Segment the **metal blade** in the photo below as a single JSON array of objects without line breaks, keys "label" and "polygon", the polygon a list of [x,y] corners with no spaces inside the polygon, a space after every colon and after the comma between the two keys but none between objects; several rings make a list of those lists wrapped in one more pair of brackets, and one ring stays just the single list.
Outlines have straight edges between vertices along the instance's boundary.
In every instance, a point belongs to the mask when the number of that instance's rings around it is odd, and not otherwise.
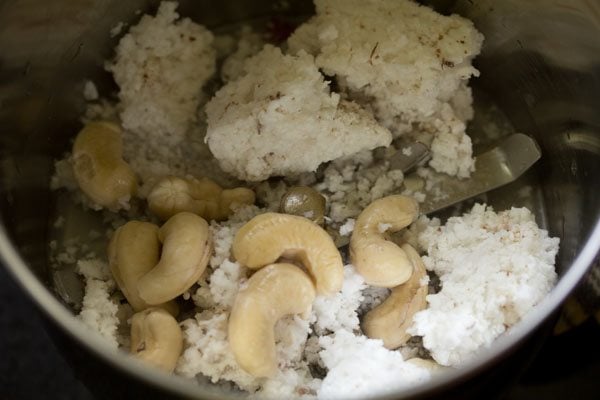
[{"label": "metal blade", "polygon": [[399,150],[389,159],[390,169],[399,169],[406,173],[410,171],[417,166],[425,164],[432,157],[429,148],[421,142],[414,142],[405,146],[400,150]]},{"label": "metal blade", "polygon": [[437,197],[429,192],[424,202],[420,204],[421,214],[428,214],[442,209],[502,186],[514,181],[532,166],[541,156],[541,152],[535,140],[526,135],[518,133],[510,136],[495,148],[476,157],[475,166],[475,171],[469,179],[459,180],[443,174],[438,174],[440,192],[445,193],[443,197]]}]

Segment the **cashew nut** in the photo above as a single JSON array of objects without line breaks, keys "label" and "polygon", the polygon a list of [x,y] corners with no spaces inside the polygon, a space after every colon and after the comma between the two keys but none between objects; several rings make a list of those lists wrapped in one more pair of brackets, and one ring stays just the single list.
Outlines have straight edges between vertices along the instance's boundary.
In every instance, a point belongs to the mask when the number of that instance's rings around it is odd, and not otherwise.
[{"label": "cashew nut", "polygon": [[388,233],[399,231],[412,223],[418,215],[418,205],[415,200],[409,197],[400,195],[392,195],[372,202],[357,218],[350,243],[350,255],[352,263],[368,284],[383,287],[394,287],[407,281],[412,273],[412,265],[404,251],[396,244],[386,239]]},{"label": "cashew nut", "polygon": [[164,310],[159,308],[151,308],[134,314],[131,321],[131,337],[130,352],[137,358],[149,364],[168,372],[173,372],[183,348],[183,335],[180,327],[174,317]]},{"label": "cashew nut", "polygon": [[170,218],[160,229],[157,236],[162,245],[162,252],[160,260],[156,266],[140,278],[137,284],[138,292],[141,299],[147,303],[153,305],[160,304],[173,299],[183,293],[196,282],[204,271],[207,265],[212,252],[212,241],[208,224],[203,218],[188,212],[182,212]]},{"label": "cashew nut", "polygon": [[253,274],[245,285],[240,290],[237,295],[229,318],[228,329],[228,338],[232,352],[241,368],[255,377],[271,377],[277,372],[277,365],[274,330],[275,323],[284,316],[291,314],[302,314],[304,318],[308,317],[316,294],[314,286],[310,278],[299,268],[292,264],[280,263],[267,266]]},{"label": "cashew nut", "polygon": [[242,187],[231,189],[225,189],[221,192],[219,214],[213,219],[220,220],[228,219],[227,218],[235,209],[241,205],[250,205],[254,204],[256,197],[254,192],[250,189]]},{"label": "cashew nut", "polygon": [[108,122],[91,122],[80,131],[74,143],[72,152],[74,175],[82,191],[94,202],[103,207],[115,210],[123,207],[124,202],[134,195],[137,189],[137,183],[135,175],[131,168],[122,158],[123,149],[120,128],[115,124]]},{"label": "cashew nut", "polygon": [[[159,227],[151,223],[136,221],[130,221],[116,230],[112,237],[108,247],[108,255],[111,272],[118,286],[136,313],[150,307],[138,294],[137,284],[140,278],[156,266],[159,260],[160,243],[159,238]],[[177,315],[178,307],[175,302],[171,301],[157,306],[164,308],[173,315]]]},{"label": "cashew nut", "polygon": [[148,196],[148,202],[150,210],[162,219],[165,220],[180,212],[187,211],[201,216],[209,220],[224,220],[233,212],[232,208],[238,205],[251,204],[255,203],[255,195],[253,191],[247,188],[223,189],[215,182],[207,178],[196,179],[192,178],[186,179],[171,176],[163,179],[156,184]]},{"label": "cashew nut", "polygon": [[326,208],[326,198],[323,196],[313,188],[305,186],[297,186],[291,188],[282,196],[279,209],[283,213],[294,215],[303,216],[320,225],[323,225]]},{"label": "cashew nut", "polygon": [[363,322],[363,329],[367,337],[383,340],[385,348],[395,349],[406,343],[411,336],[406,331],[412,324],[414,314],[426,308],[426,297],[428,293],[428,285],[421,285],[422,280],[426,275],[426,269],[419,255],[411,245],[405,243],[402,247],[413,267],[414,271],[409,280],[403,284],[392,289],[390,296],[381,304],[370,311],[365,316]]},{"label": "cashew nut", "polygon": [[275,213],[265,213],[255,217],[240,228],[235,237],[232,247],[232,252],[235,259],[243,265],[251,269],[258,269],[275,262],[280,258],[291,259],[301,262],[315,281],[318,293],[326,295],[335,293],[341,290],[343,279],[343,265],[341,256],[333,241],[324,229],[304,217]]}]

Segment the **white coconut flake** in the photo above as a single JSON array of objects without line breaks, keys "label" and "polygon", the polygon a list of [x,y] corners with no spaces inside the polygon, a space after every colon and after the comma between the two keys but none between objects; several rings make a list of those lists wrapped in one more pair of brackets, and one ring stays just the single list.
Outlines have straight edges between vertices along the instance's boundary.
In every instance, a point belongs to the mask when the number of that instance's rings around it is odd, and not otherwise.
[{"label": "white coconut flake", "polygon": [[422,258],[428,270],[435,272],[439,276],[442,288],[439,293],[427,296],[428,308],[414,315],[414,326],[408,331],[414,335],[423,336],[423,344],[439,364],[450,366],[458,365],[473,357],[479,349],[490,346],[493,340],[519,321],[528,312],[550,291],[556,280],[554,265],[560,239],[549,237],[547,231],[538,228],[532,213],[524,208],[515,208],[497,213],[484,205],[478,204],[468,213],[460,217],[451,217],[443,227],[437,220],[417,236],[420,244],[428,253]]},{"label": "white coconut flake", "polygon": [[180,19],[176,11],[177,3],[165,1],[160,4],[156,16],[146,15],[122,37],[116,49],[116,56],[114,62],[107,65],[107,69],[113,73],[116,83],[120,86],[119,96],[121,109],[120,115],[124,128],[139,134],[141,141],[151,135],[155,140],[161,139],[172,145],[180,141],[197,119],[196,110],[199,104],[201,90],[204,84],[215,72],[216,53],[212,46],[213,36],[206,28],[186,18]]},{"label": "white coconut flake", "polygon": [[412,1],[315,0],[317,14],[297,29],[287,42],[291,52],[305,51],[315,56],[316,64],[329,76],[335,76],[338,84],[348,97],[373,110],[378,120],[392,131],[395,137],[407,135],[431,146],[432,157],[431,166],[440,172],[467,178],[475,167],[471,155],[471,141],[465,133],[465,122],[472,117],[470,89],[466,85],[468,78],[480,74],[470,63],[480,51],[484,37],[476,30],[471,22],[457,15],[444,16]]},{"label": "white coconut flake", "polygon": [[340,226],[339,230],[339,234],[342,236],[348,236],[353,232],[355,224],[355,219],[351,218],[348,218],[345,223]]},{"label": "white coconut flake", "polygon": [[260,52],[246,61],[244,65],[246,73],[237,79],[229,82],[219,90],[206,106],[208,126],[206,140],[215,158],[219,160],[221,168],[241,179],[252,181],[261,181],[271,176],[292,175],[315,171],[321,163],[356,153],[362,150],[390,145],[391,133],[378,124],[368,112],[354,103],[342,100],[338,94],[330,92],[329,86],[314,63],[314,58],[304,52],[293,55],[283,54],[280,49],[267,44]]},{"label": "white coconut flake", "polygon": [[118,306],[110,298],[112,292],[115,288],[115,282],[113,281],[107,264],[97,259],[77,261],[77,272],[85,277],[85,292],[82,304],[82,308],[79,314],[79,319],[94,332],[99,334],[104,337],[111,346],[117,348],[119,344],[117,338],[117,332],[119,321],[117,316]]},{"label": "white coconut flake", "polygon": [[396,392],[401,389],[427,381],[431,375],[427,369],[404,361],[403,357],[399,352],[386,349],[381,340],[368,339],[368,337],[355,335],[345,330],[341,330],[330,336],[323,336],[318,340],[323,349],[320,354],[325,366],[329,371],[323,381],[318,393],[318,397],[323,400],[336,399],[359,399],[374,396],[379,396]]},{"label": "white coconut flake", "polygon": [[333,332],[343,329],[350,331],[360,331],[357,311],[364,298],[361,292],[367,287],[362,276],[357,273],[352,265],[346,265],[344,268],[344,279],[341,291],[329,296],[317,296],[313,304],[313,319],[315,322],[315,329],[317,333],[321,334],[325,332]]}]

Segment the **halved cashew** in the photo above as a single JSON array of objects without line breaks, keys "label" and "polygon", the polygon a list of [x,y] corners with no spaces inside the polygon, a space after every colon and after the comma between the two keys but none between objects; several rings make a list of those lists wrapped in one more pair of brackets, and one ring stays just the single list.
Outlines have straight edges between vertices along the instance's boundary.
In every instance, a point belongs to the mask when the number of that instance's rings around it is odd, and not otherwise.
[{"label": "halved cashew", "polygon": [[196,282],[205,270],[212,252],[212,241],[208,224],[203,218],[188,212],[182,212],[169,219],[160,229],[158,235],[159,240],[162,244],[162,252],[160,260],[156,266],[140,278],[137,285],[139,295],[142,300],[151,305],[160,304],[173,299],[183,293]]},{"label": "halved cashew", "polygon": [[255,217],[240,228],[235,237],[232,247],[232,252],[235,259],[243,265],[251,269],[258,269],[275,262],[280,258],[297,260],[302,263],[314,280],[319,294],[333,294],[341,290],[343,279],[343,262],[340,254],[331,238],[324,229],[306,218],[292,215],[275,213],[265,213]]},{"label": "halved cashew", "polygon": [[[136,221],[130,221],[116,230],[112,237],[108,247],[108,256],[111,272],[118,286],[136,313],[150,307],[138,294],[137,284],[140,278],[156,266],[159,261],[160,252],[159,227],[151,223]],[[157,306],[165,309],[173,315],[177,315],[178,307],[175,302],[171,301]]]},{"label": "halved cashew", "polygon": [[426,269],[419,255],[411,245],[405,243],[402,247],[414,269],[411,278],[403,284],[392,289],[390,296],[381,304],[370,311],[365,315],[362,326],[367,337],[378,339],[382,339],[386,348],[395,349],[406,343],[411,336],[406,331],[412,324],[414,314],[426,308],[426,297],[428,293],[428,285],[421,285],[422,280],[426,275]]},{"label": "halved cashew", "polygon": [[82,191],[94,202],[103,207],[115,210],[123,207],[124,202],[134,195],[137,189],[137,182],[135,174],[128,164],[122,158],[123,148],[120,128],[115,124],[108,122],[90,122],[80,131],[74,143],[72,153],[74,175]]},{"label": "halved cashew", "polygon": [[277,364],[274,331],[275,323],[284,316],[292,314],[302,314],[304,318],[308,317],[316,294],[314,286],[310,278],[301,269],[294,265],[285,263],[280,263],[267,266],[253,274],[245,285],[239,291],[236,298],[229,319],[228,328],[228,338],[231,349],[240,367],[255,377],[271,377],[277,372]]},{"label": "halved cashew", "polygon": [[350,243],[350,252],[351,262],[369,285],[384,287],[394,287],[407,281],[412,273],[412,265],[404,251],[396,244],[386,239],[387,235],[405,228],[413,222],[418,215],[418,205],[415,200],[407,196],[393,195],[372,202],[357,218]]},{"label": "halved cashew", "polygon": [[180,326],[173,316],[161,308],[151,308],[134,314],[131,321],[131,337],[130,352],[137,358],[145,362],[168,372],[172,372],[183,349],[183,335]]},{"label": "halved cashew", "polygon": [[237,205],[254,204],[255,200],[255,195],[253,191],[247,188],[223,189],[215,182],[207,178],[196,179],[192,178],[185,179],[171,176],[162,179],[153,188],[148,197],[148,202],[150,210],[162,219],[165,220],[180,212],[187,211],[201,216],[209,220],[225,220],[233,211],[233,207]]}]

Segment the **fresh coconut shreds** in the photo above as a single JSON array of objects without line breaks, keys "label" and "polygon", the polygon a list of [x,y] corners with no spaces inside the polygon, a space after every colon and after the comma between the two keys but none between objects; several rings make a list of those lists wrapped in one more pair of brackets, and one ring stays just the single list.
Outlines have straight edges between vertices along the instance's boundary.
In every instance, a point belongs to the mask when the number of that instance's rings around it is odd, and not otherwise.
[{"label": "fresh coconut shreds", "polygon": [[[255,217],[280,211],[282,195],[297,186],[307,186],[325,198],[324,229],[335,242],[347,242],[360,228],[359,215],[374,201],[398,193],[420,202],[436,192],[435,172],[467,180],[475,166],[466,125],[473,116],[469,78],[480,74],[471,64],[481,49],[483,38],[470,21],[455,15],[443,16],[410,0],[395,1],[315,0],[316,14],[300,25],[284,43],[272,43],[257,26],[245,26],[230,34],[216,33],[177,12],[178,3],[163,1],[154,15],[144,15],[124,33],[105,67],[119,87],[115,98],[103,92],[91,81],[84,82],[82,95],[88,106],[81,122],[109,121],[121,128],[122,160],[137,178],[137,190],[119,200],[115,211],[93,201],[83,189],[72,151],[56,161],[51,186],[83,214],[100,219],[102,228],[62,241],[50,241],[50,262],[57,271],[73,270],[81,277],[83,293],[77,318],[115,347],[130,353],[132,315],[121,271],[105,250],[117,229],[132,220],[145,221],[160,227],[165,222],[148,207],[149,194],[165,176],[185,179],[190,189],[180,200],[173,193],[169,205],[198,213],[218,209],[224,218],[208,221],[206,270],[179,292],[177,322],[181,330],[182,350],[171,372],[195,381],[245,393],[250,398],[356,399],[376,395],[391,395],[429,380],[438,368],[460,366],[513,327],[544,298],[556,282],[555,262],[559,241],[537,225],[532,213],[524,207],[499,212],[479,203],[468,212],[445,221],[421,216],[399,236],[416,247],[428,272],[419,282],[430,292],[407,325],[410,339],[395,349],[385,347],[382,339],[365,336],[364,316],[387,300],[393,288],[370,286],[348,251],[341,250],[342,283],[335,293],[316,292],[309,311],[284,313],[273,322],[274,302],[259,303],[271,308],[260,317],[271,323],[261,332],[275,344],[267,359],[274,360],[275,372],[259,376],[243,365],[230,342],[229,319],[256,271],[236,253],[236,236]],[[409,156],[409,144],[420,140],[431,149],[432,159],[409,178],[389,162],[398,150]],[[311,258],[295,247],[305,239],[290,231],[291,243],[274,262],[292,262],[315,280]],[[73,226],[68,214],[58,216],[53,231],[66,234]],[[375,224],[371,234],[386,239],[394,227],[388,222]],[[236,201],[234,188],[252,189],[257,201]],[[158,233],[159,252],[170,246],[162,233]],[[316,217],[313,209],[300,215],[308,219]],[[266,252],[266,246],[255,244],[256,253]],[[265,349],[250,348],[260,357]],[[274,242],[288,238],[282,233]],[[224,206],[227,195],[234,200]]]}]

